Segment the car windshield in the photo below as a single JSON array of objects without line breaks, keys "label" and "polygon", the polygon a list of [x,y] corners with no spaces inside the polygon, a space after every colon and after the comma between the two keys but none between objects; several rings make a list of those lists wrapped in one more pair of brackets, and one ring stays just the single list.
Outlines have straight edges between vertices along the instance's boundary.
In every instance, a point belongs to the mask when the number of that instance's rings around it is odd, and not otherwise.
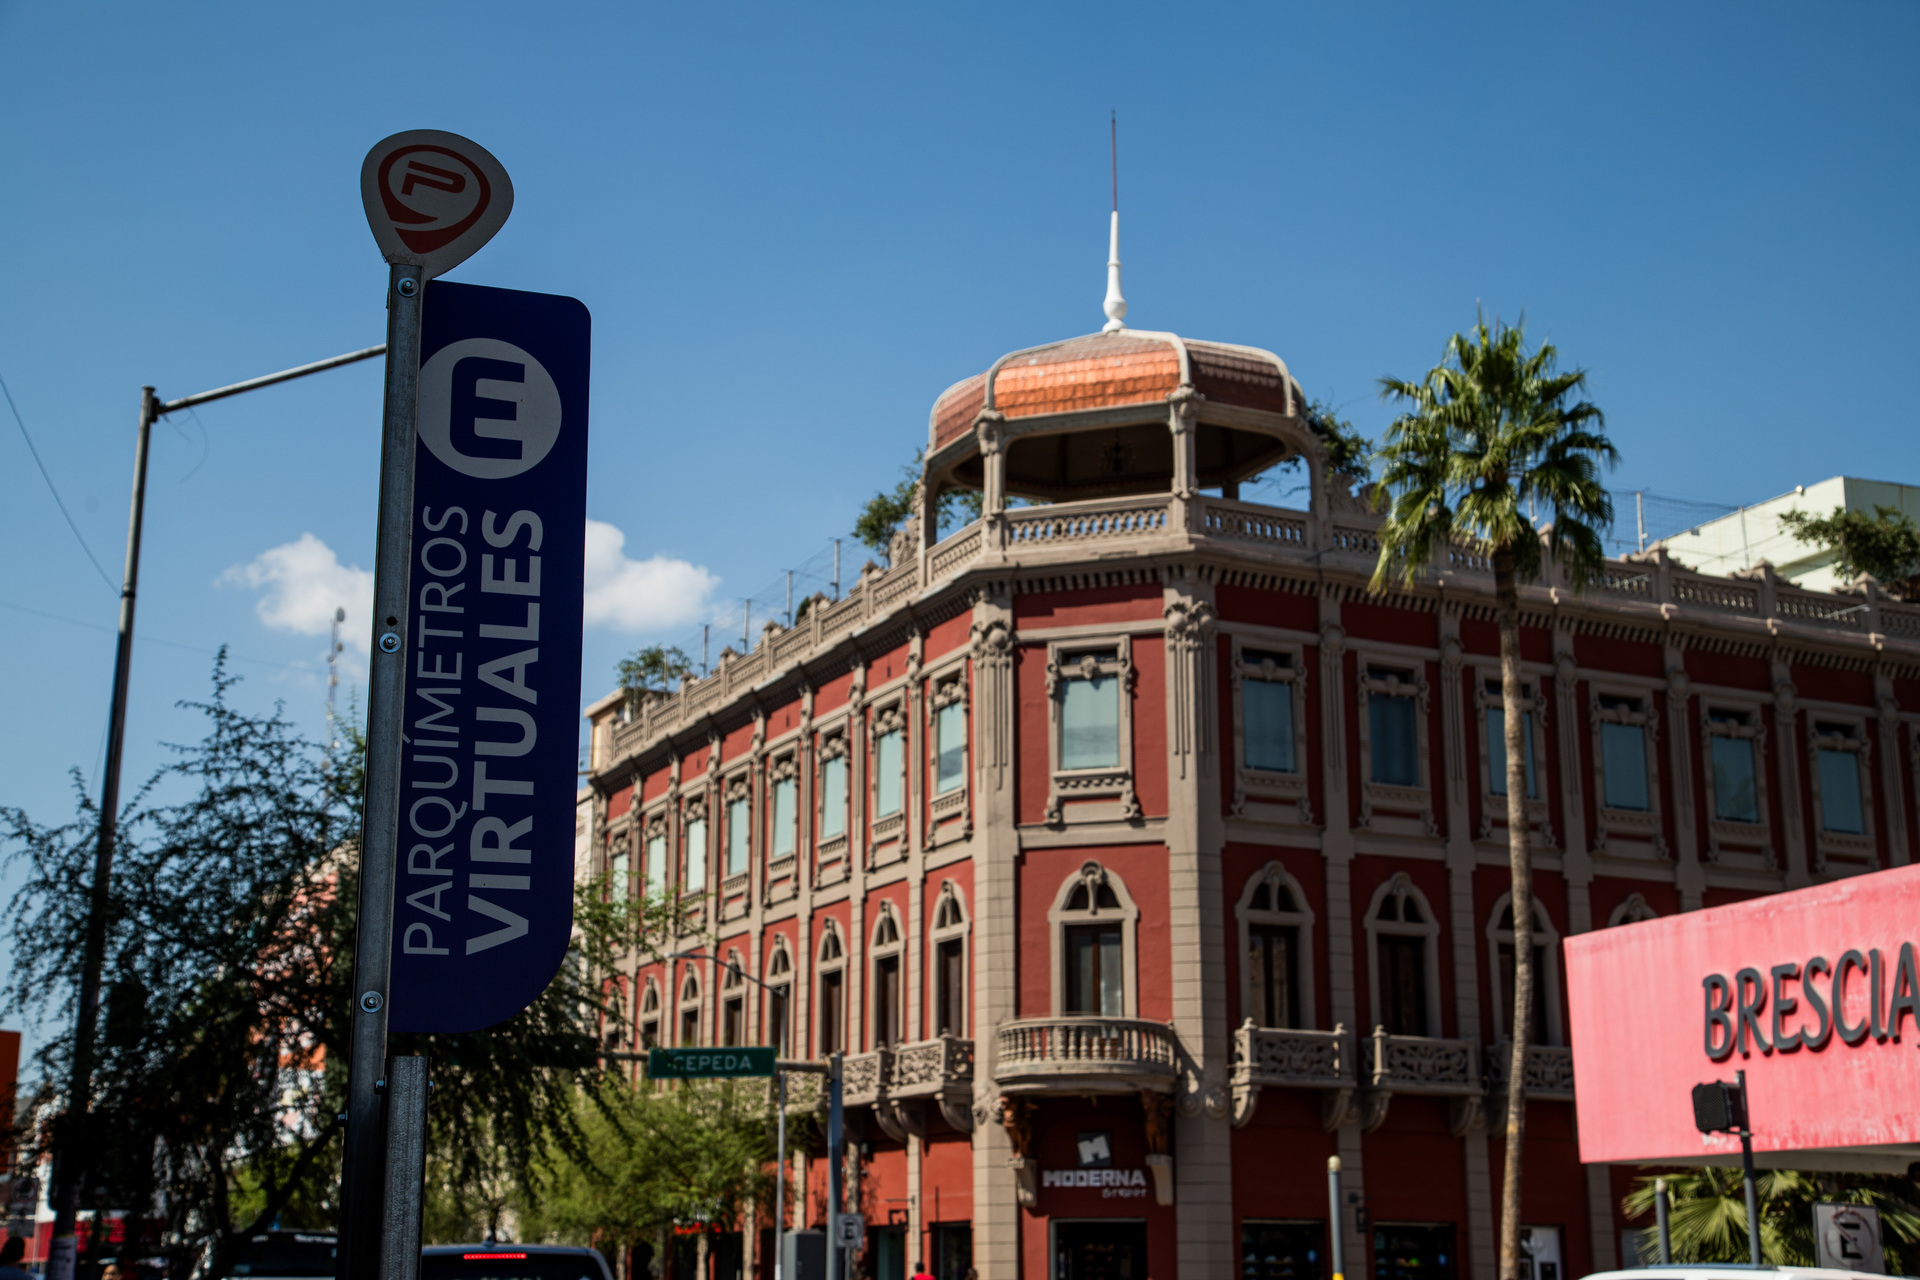
[{"label": "car windshield", "polygon": [[503,1248],[459,1253],[423,1255],[419,1280],[605,1280],[592,1254],[524,1252]]},{"label": "car windshield", "polygon": [[256,1236],[236,1243],[236,1255],[232,1270],[234,1277],[333,1277],[336,1273],[336,1238],[330,1235],[286,1232]]}]

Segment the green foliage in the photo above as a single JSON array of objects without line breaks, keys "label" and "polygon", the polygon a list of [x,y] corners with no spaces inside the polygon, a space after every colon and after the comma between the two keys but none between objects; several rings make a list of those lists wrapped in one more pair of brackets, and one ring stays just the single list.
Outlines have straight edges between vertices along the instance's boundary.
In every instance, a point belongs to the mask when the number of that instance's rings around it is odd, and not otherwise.
[{"label": "green foliage", "polygon": [[[334,1219],[346,1070],[364,739],[350,731],[337,759],[299,738],[280,712],[254,717],[232,707],[222,660],[209,701],[189,704],[208,724],[202,741],[184,747],[123,809],[111,892],[95,1104],[77,1145],[91,1163],[82,1173],[83,1207],[152,1207],[129,1222],[161,1219],[162,1237],[142,1244],[168,1256],[174,1275],[207,1266],[220,1275],[228,1234],[273,1222],[324,1227]],[[531,1189],[549,1164],[585,1151],[577,1099],[596,1095],[602,1073],[601,1019],[615,1013],[595,976],[640,927],[630,912],[587,903],[561,973],[532,1007],[502,1025],[475,1033],[393,1037],[392,1052],[428,1055],[435,1080],[429,1155],[435,1181],[471,1198],[503,1183]],[[39,1051],[40,1098],[56,1103],[69,1071],[78,961],[87,915],[97,814],[76,777],[77,813],[64,826],[40,826],[20,809],[0,810],[0,837],[25,875],[15,906],[4,1008],[60,1029]]]},{"label": "green foliage", "polygon": [[1899,509],[1876,505],[1872,515],[1837,507],[1826,517],[1800,511],[1784,513],[1780,521],[1798,540],[1831,552],[1840,575],[1848,581],[1862,574],[1870,574],[1893,593],[1907,599],[1920,598],[1920,525]]},{"label": "green foliage", "polygon": [[1490,552],[1523,581],[1538,578],[1543,564],[1542,542],[1529,515],[1535,511],[1552,522],[1545,552],[1580,587],[1598,575],[1604,561],[1603,534],[1614,518],[1611,498],[1598,476],[1601,464],[1615,464],[1618,454],[1603,432],[1604,418],[1597,406],[1575,396],[1585,390],[1585,371],[1558,372],[1558,352],[1550,343],[1529,354],[1521,325],[1488,324],[1483,315],[1471,333],[1452,336],[1442,361],[1417,382],[1381,378],[1382,398],[1404,405],[1377,456],[1384,466],[1374,501],[1392,504],[1380,530],[1381,552],[1373,581],[1378,587],[1397,577],[1410,583],[1437,560],[1444,567],[1451,542],[1465,539]]},{"label": "green foliage", "polygon": [[[528,1234],[564,1242],[594,1244],[608,1252],[658,1240],[678,1221],[706,1220],[734,1226],[749,1203],[768,1210],[773,1200],[774,1115],[767,1081],[694,1081],[634,1087],[622,1079],[608,1078],[592,1107],[582,1101],[580,1124],[588,1136],[586,1157],[558,1163],[547,1195],[525,1223]],[[806,1133],[801,1114],[789,1108],[789,1143]]]},{"label": "green foliage", "polygon": [[1369,479],[1373,442],[1340,416],[1332,405],[1317,399],[1307,406],[1303,416],[1309,428],[1319,437],[1326,448],[1329,463],[1334,471],[1352,478],[1357,483]]},{"label": "green foliage", "polygon": [[[1770,1265],[1815,1266],[1816,1255],[1812,1206],[1820,1201],[1870,1204],[1879,1209],[1890,1274],[1914,1275],[1920,1264],[1920,1196],[1912,1179],[1883,1175],[1839,1174],[1770,1169],[1756,1174],[1763,1260]],[[1665,1175],[1670,1199],[1669,1231],[1674,1263],[1747,1263],[1749,1255],[1743,1176],[1739,1168],[1708,1167]],[[1649,1175],[1622,1201],[1628,1217],[1651,1219],[1654,1213],[1654,1177]],[[1658,1239],[1650,1231],[1641,1248],[1641,1263],[1658,1261]]]},{"label": "green foliage", "polygon": [[656,644],[638,649],[635,653],[620,660],[617,668],[620,687],[626,691],[630,700],[637,699],[643,692],[665,692],[676,682],[682,680],[695,672],[690,656],[676,647]]},{"label": "green foliage", "polygon": [[[903,479],[891,489],[878,492],[863,506],[853,529],[853,537],[878,555],[889,556],[893,536],[915,513],[925,449],[917,449],[911,464],[902,468]],[[937,502],[936,516],[942,529],[957,528],[980,518],[983,510],[983,495],[977,490],[949,489],[942,492]]]}]

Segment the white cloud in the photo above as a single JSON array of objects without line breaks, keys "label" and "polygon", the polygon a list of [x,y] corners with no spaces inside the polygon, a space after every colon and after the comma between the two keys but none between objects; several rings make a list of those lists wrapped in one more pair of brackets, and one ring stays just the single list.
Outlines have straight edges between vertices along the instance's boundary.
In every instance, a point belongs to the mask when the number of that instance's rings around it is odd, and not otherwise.
[{"label": "white cloud", "polygon": [[263,592],[255,607],[260,620],[271,629],[309,636],[328,634],[336,608],[345,608],[348,617],[342,625],[342,641],[363,655],[370,655],[373,572],[341,563],[336,553],[313,534],[304,532],[298,540],[266,550],[249,563],[228,568],[220,579],[221,584],[242,586]]},{"label": "white cloud", "polygon": [[584,618],[587,625],[639,632],[689,626],[700,621],[708,611],[710,598],[721,580],[704,567],[658,555],[642,560],[631,559],[624,554],[625,534],[612,523],[586,520]]}]

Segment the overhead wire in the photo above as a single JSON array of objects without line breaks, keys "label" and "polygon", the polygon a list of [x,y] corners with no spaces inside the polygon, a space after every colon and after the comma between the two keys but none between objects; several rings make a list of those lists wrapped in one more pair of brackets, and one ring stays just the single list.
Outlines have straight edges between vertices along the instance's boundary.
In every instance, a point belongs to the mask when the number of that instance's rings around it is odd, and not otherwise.
[{"label": "overhead wire", "polygon": [[0,377],[0,392],[4,395],[25,442],[57,506],[71,531],[109,590],[118,593],[120,589],[95,556],[64,503],[35,445],[3,377]]}]

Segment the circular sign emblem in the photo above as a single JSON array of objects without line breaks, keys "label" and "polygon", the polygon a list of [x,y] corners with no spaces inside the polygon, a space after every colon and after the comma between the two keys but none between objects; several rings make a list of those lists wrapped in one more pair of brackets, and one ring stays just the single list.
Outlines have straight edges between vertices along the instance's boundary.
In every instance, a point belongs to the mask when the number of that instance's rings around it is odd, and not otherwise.
[{"label": "circular sign emblem", "polygon": [[563,409],[556,383],[541,364],[521,348],[498,339],[475,338],[453,343],[434,354],[421,368],[418,395],[418,435],[436,458],[459,473],[481,479],[506,479],[530,470],[546,456],[559,436]]},{"label": "circular sign emblem", "polygon": [[458,135],[428,129],[399,133],[377,144],[362,163],[362,195],[369,223],[387,261],[421,267],[426,277],[442,274],[477,251],[500,229],[512,208],[513,190],[504,168],[487,150]]}]

